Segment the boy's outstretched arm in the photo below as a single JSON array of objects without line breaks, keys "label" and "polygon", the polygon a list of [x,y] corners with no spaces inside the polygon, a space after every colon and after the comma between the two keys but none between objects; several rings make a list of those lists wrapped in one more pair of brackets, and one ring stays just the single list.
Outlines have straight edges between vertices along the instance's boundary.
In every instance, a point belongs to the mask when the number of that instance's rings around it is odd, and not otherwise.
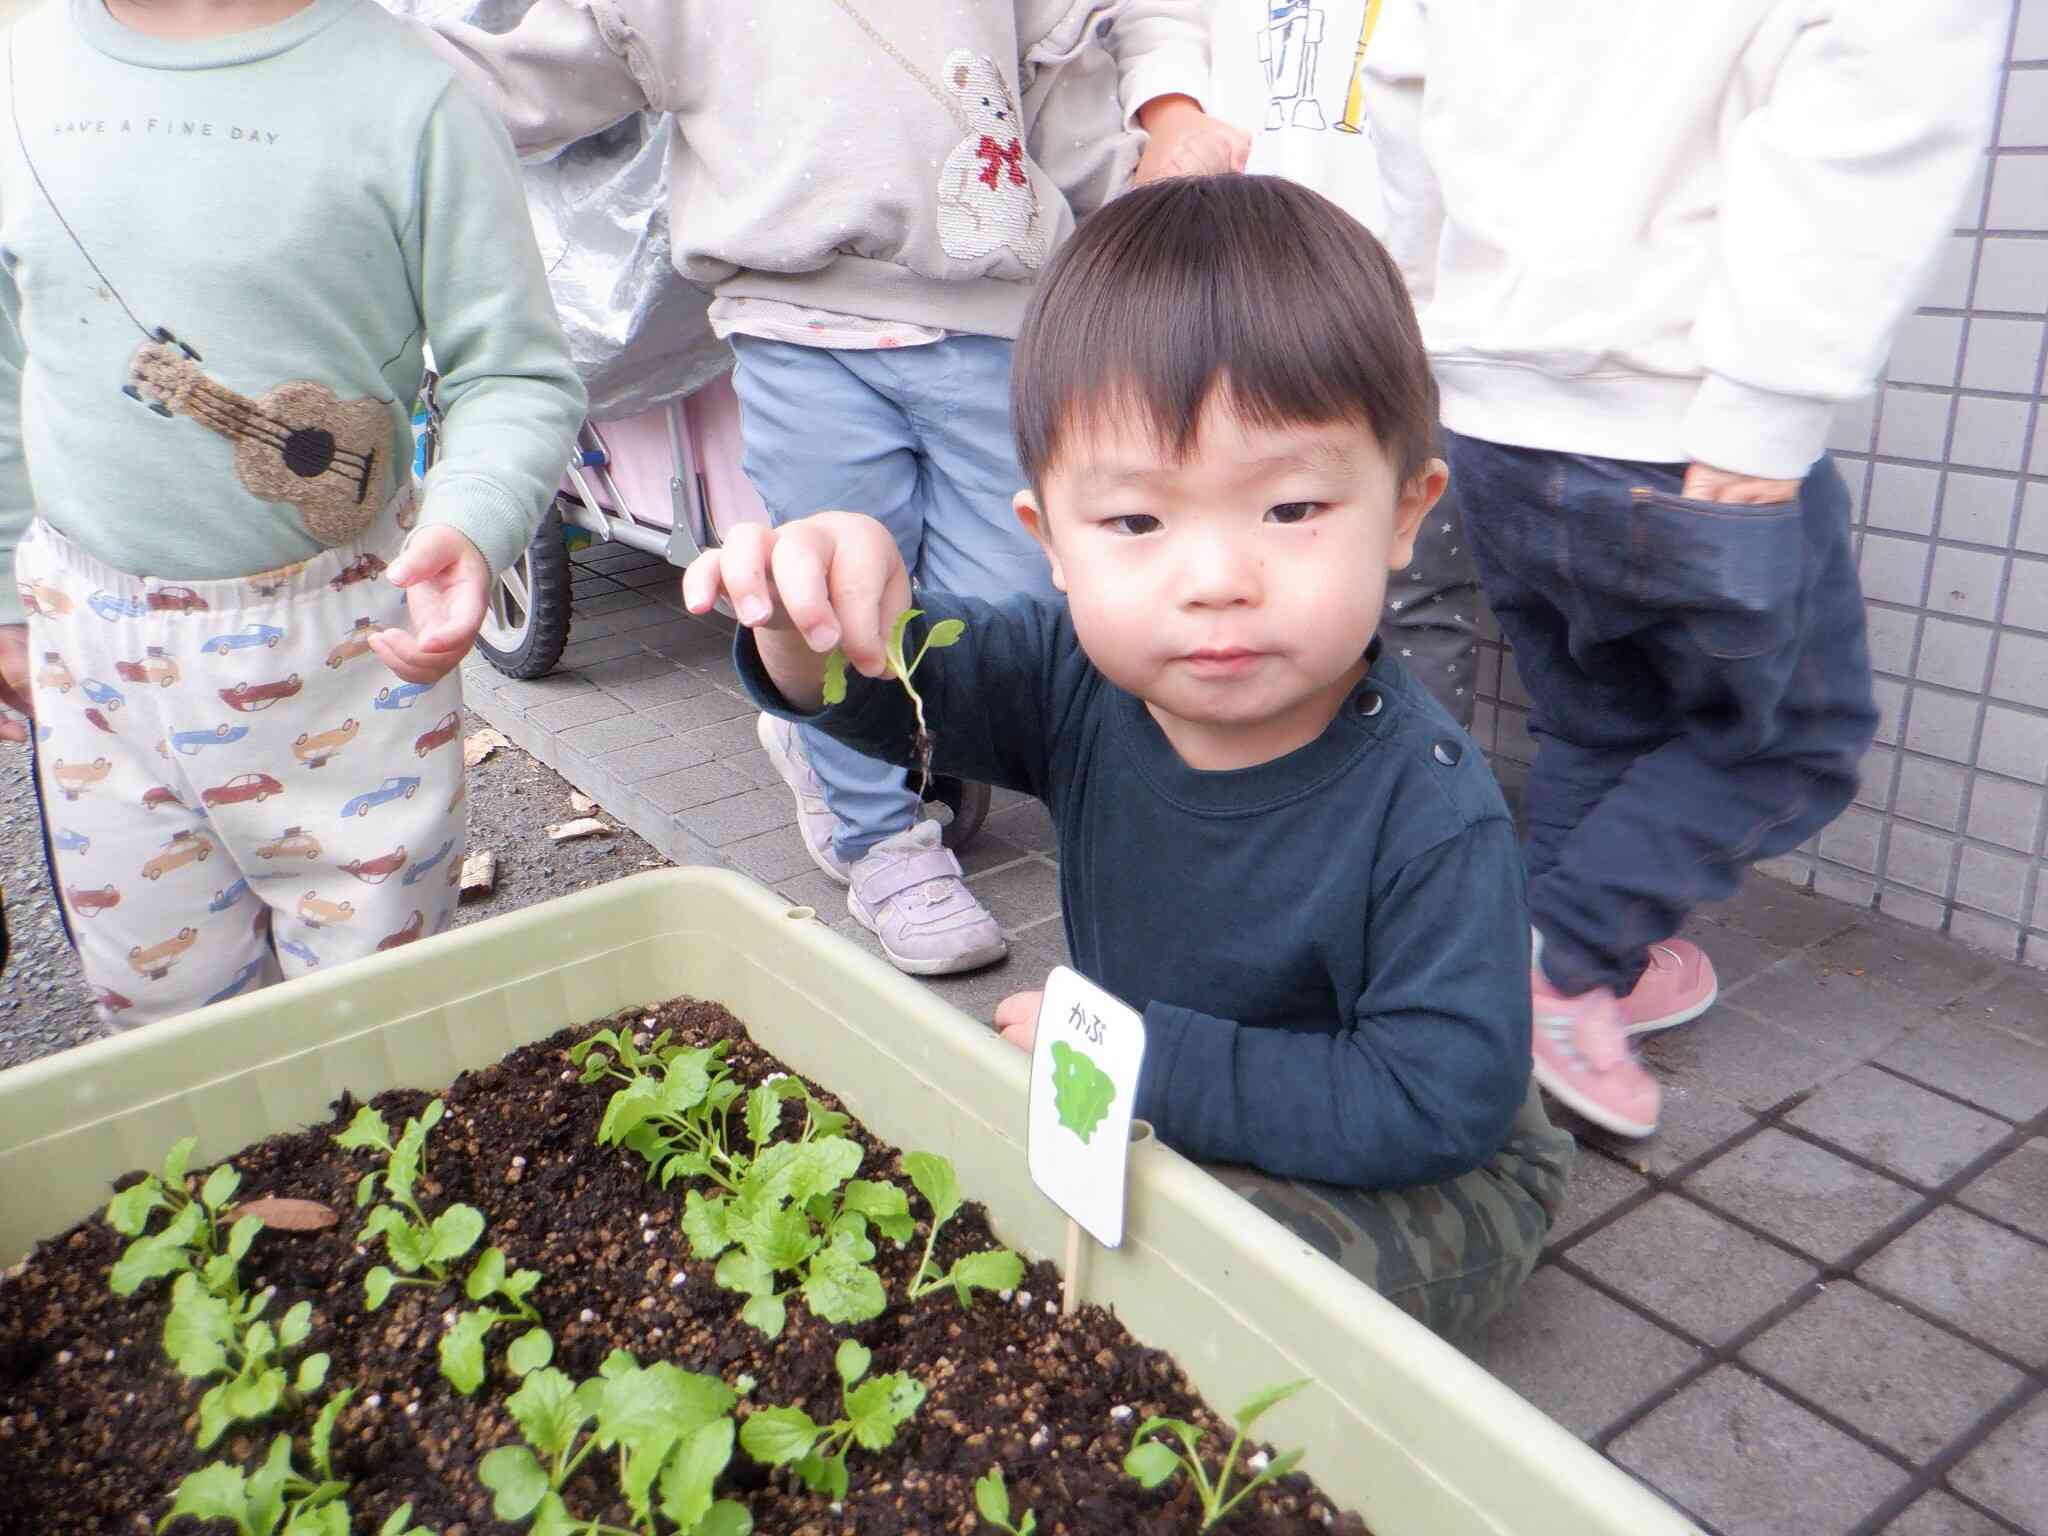
[{"label": "boy's outstretched arm", "polygon": [[498,35],[455,21],[421,19],[421,35],[503,119],[521,158],[544,158],[651,105],[645,89],[628,64],[621,38],[617,47],[590,4],[567,0],[538,0],[513,30]]},{"label": "boy's outstretched arm", "polygon": [[1194,1159],[1252,1165],[1277,1175],[1366,1188],[1398,1188],[1462,1175],[1497,1152],[1526,1093],[1530,1072],[1529,934],[1511,823],[1503,817],[1479,822],[1411,859],[1375,898],[1366,922],[1368,984],[1342,1029],[1327,1035],[1251,1027],[1157,1000],[1144,1009],[1148,1044],[1134,1112],[1153,1123],[1162,1140]]},{"label": "boy's outstretched arm", "polygon": [[440,373],[438,393],[444,414],[441,456],[427,477],[419,530],[391,574],[408,588],[414,631],[374,645],[393,669],[415,680],[431,680],[459,661],[475,635],[489,581],[524,550],[555,494],[585,409],[585,391],[572,364],[530,228],[519,171],[503,128],[469,92],[452,83],[436,105],[421,137],[418,203],[406,238],[416,251],[420,319]]}]

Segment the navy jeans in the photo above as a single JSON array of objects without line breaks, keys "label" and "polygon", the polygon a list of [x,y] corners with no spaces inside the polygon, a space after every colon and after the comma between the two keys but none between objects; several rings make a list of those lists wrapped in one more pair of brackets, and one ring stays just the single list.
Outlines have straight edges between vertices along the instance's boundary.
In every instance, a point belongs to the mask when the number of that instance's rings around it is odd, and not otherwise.
[{"label": "navy jeans", "polygon": [[1876,721],[1861,592],[1850,548],[1848,494],[1831,460],[1821,459],[1791,503],[1749,508],[1682,498],[1683,465],[1622,462],[1521,448],[1447,434],[1473,558],[1531,698],[1536,757],[1524,795],[1530,906],[1549,980],[1569,996],[1602,984],[1625,994],[1646,967],[1648,946],[1674,934],[1692,907],[1732,895],[1747,864],[1796,848],[1849,804]]}]

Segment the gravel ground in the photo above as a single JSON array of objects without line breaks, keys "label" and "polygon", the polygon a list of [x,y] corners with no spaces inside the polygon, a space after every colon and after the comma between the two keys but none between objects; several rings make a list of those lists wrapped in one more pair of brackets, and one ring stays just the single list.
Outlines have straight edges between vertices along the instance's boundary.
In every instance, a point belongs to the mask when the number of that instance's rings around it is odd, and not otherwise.
[{"label": "gravel ground", "polygon": [[[102,1031],[65,936],[44,866],[38,808],[28,780],[26,747],[0,742],[0,888],[4,888],[11,952],[0,985],[0,1070],[97,1037]],[[612,837],[555,845],[546,837],[546,826],[575,818],[567,782],[517,748],[506,746],[471,771],[469,799],[473,846],[494,848],[498,856],[498,881],[494,895],[464,904],[458,911],[457,926],[509,912],[539,901],[668,862],[651,846],[621,826]],[[487,728],[478,716],[467,714],[467,731]]]}]

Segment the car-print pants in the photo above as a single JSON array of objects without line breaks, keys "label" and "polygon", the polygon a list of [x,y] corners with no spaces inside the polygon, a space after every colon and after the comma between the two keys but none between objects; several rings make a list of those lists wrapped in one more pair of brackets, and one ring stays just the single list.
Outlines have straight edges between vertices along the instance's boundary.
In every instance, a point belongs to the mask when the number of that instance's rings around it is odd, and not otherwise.
[{"label": "car-print pants", "polygon": [[409,492],[396,499],[364,540],[277,572],[231,580],[179,581],[128,574],[99,563],[39,520],[19,547],[16,571],[29,603],[38,777],[57,891],[103,1021],[121,1029],[157,1021],[320,967],[330,967],[439,932],[452,919],[465,840],[460,670],[427,687],[401,683],[366,646],[370,631],[406,623],[404,595],[382,576],[402,542]]}]

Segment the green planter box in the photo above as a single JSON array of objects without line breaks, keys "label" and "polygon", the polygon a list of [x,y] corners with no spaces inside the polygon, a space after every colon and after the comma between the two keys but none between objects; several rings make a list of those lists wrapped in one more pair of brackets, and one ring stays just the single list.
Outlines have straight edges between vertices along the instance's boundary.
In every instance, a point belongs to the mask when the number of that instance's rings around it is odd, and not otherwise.
[{"label": "green planter box", "polygon": [[[1024,1153],[1026,1059],[943,1002],[745,878],[691,868],[630,878],[0,1074],[0,1267],[102,1206],[114,1176],[155,1163],[179,1136],[197,1135],[200,1161],[220,1160],[269,1135],[320,1121],[344,1087],[364,1098],[395,1086],[436,1089],[566,1025],[685,993],[722,1002],[788,1065],[828,1085],[879,1137],[953,1158],[968,1196],[984,1201],[1003,1242],[1056,1261],[1064,1250],[1065,1217],[1029,1183]],[[1089,1254],[1084,1298],[1110,1307],[1141,1341],[1171,1351],[1209,1402],[1225,1410],[1263,1386],[1304,1374],[1320,1382],[1261,1421],[1261,1435],[1307,1449],[1306,1469],[1341,1506],[1356,1508],[1378,1536],[1679,1536],[1697,1529],[1647,1490],[1443,1342],[1167,1148],[1146,1142],[1133,1147],[1126,1243]]]}]

